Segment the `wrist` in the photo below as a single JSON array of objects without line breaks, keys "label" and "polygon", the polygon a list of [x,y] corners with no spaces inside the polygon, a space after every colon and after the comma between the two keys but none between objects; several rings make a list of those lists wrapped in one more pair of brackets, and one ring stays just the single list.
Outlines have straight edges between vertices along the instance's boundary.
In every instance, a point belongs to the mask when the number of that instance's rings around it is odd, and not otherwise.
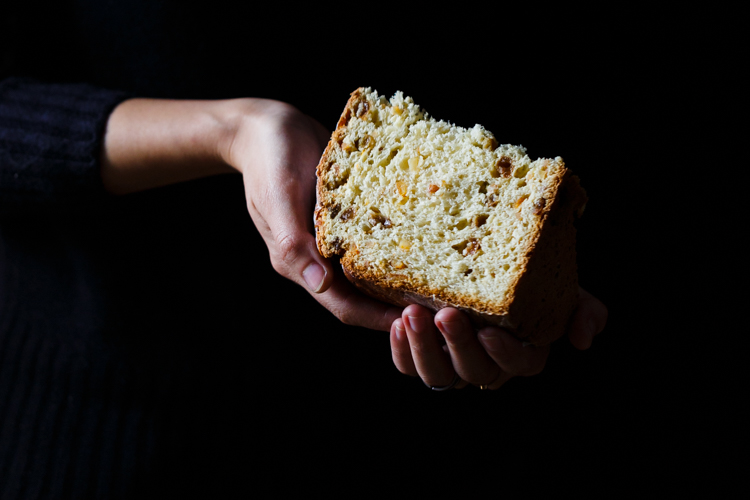
[{"label": "wrist", "polygon": [[295,107],[280,101],[258,98],[244,98],[216,102],[215,117],[221,125],[217,145],[218,156],[224,164],[247,176],[254,167],[270,160],[265,155],[270,144],[287,135],[290,123],[297,123],[301,115]]}]

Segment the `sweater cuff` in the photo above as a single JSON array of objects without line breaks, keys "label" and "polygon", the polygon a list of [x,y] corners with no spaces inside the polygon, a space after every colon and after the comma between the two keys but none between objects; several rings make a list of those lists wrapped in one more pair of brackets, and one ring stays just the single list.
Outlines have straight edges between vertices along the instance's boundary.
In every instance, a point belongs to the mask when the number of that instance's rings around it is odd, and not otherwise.
[{"label": "sweater cuff", "polygon": [[11,78],[0,82],[0,213],[19,212],[27,213],[54,208],[84,204],[106,196],[100,176],[100,148],[108,118],[115,106],[131,96],[123,92],[103,89],[84,84],[46,84],[28,79]]}]

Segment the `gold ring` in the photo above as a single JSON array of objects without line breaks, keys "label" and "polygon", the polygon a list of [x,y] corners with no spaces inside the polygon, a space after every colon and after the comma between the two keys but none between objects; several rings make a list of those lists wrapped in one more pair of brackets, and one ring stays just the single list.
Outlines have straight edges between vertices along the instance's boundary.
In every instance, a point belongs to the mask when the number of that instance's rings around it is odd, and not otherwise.
[{"label": "gold ring", "polygon": [[482,390],[490,389],[489,388],[489,386],[493,384],[499,379],[502,374],[502,370],[500,370],[500,371],[496,377],[490,383],[486,384],[479,385],[479,389]]}]

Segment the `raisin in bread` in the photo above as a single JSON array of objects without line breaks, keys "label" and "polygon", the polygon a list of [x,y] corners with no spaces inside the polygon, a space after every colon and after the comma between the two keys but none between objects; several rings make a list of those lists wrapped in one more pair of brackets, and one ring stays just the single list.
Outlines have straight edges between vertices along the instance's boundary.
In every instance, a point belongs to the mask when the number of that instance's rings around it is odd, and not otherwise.
[{"label": "raisin in bread", "polygon": [[562,158],[530,160],[523,147],[500,145],[492,134],[479,125],[466,129],[433,119],[399,91],[389,101],[369,88],[359,88],[351,96],[317,168],[317,201],[315,223],[318,248],[324,257],[340,256],[345,275],[367,294],[396,305],[421,304],[436,310],[449,305],[467,313],[476,326],[497,325],[534,344],[543,346],[562,335],[578,300],[574,217],[581,214],[587,198],[577,179],[565,168]]}]

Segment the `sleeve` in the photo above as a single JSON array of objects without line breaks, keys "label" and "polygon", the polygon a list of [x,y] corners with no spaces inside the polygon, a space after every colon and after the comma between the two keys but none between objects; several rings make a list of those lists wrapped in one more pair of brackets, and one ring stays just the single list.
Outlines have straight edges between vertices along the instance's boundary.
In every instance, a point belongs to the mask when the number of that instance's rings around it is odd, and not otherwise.
[{"label": "sleeve", "polygon": [[101,180],[99,158],[101,143],[108,116],[116,105],[130,96],[123,92],[103,89],[84,84],[48,84],[28,79],[10,78],[0,82],[0,215],[13,215],[53,210],[63,207],[79,205],[106,196]]}]

